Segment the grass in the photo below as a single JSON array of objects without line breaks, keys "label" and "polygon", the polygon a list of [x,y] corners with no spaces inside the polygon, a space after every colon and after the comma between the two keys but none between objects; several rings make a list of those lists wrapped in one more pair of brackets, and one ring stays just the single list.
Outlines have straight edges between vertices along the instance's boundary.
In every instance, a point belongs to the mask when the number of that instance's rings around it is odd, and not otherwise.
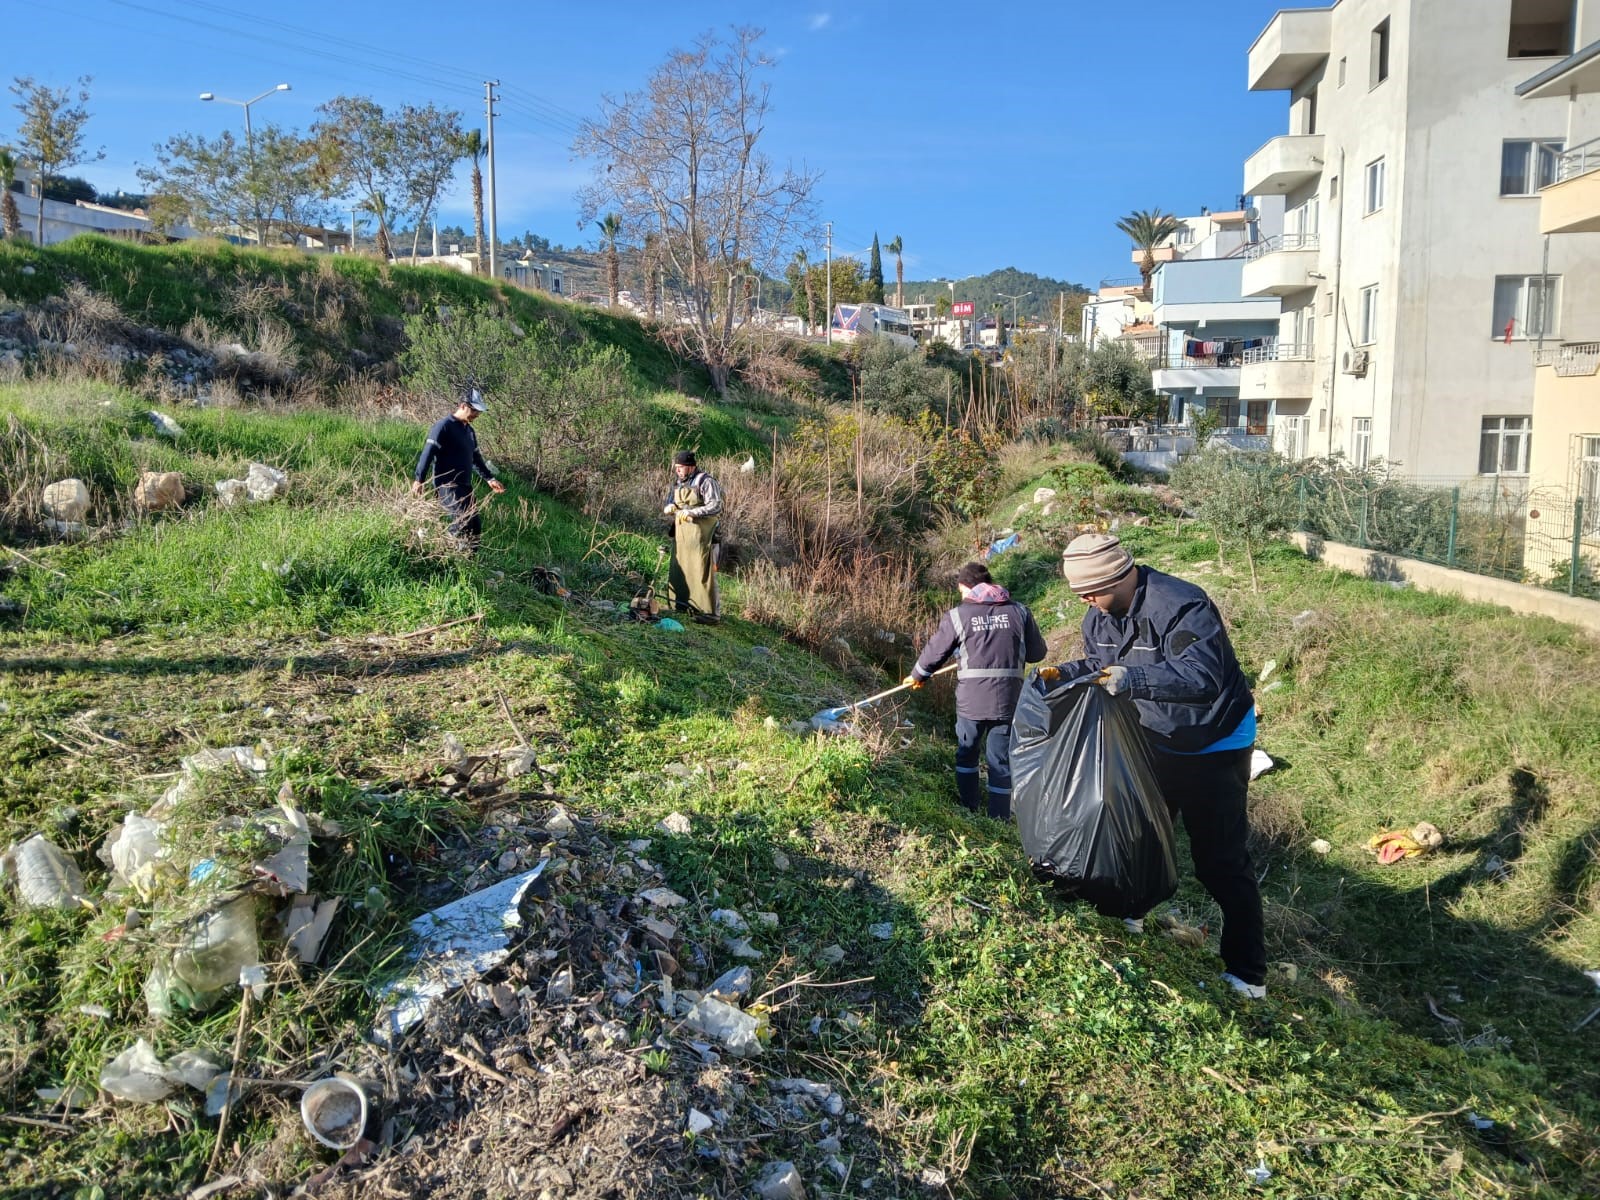
[{"label": "grass", "polygon": [[294,251],[244,249],[227,243],[196,241],[152,248],[102,236],[82,236],[43,249],[16,240],[0,244],[0,296],[28,305],[64,295],[74,281],[113,302],[130,321],[178,334],[198,317],[218,331],[248,338],[263,318],[288,326],[305,362],[330,377],[348,373],[352,348],[379,360],[389,360],[399,349],[400,320],[405,316],[438,308],[477,305],[500,310],[522,325],[547,320],[555,329],[621,347],[647,386],[687,388],[704,395],[710,386],[701,371],[675,359],[637,319],[472,277],[444,268],[389,265],[358,255],[309,255]]},{"label": "grass", "polygon": [[[918,708],[909,744],[794,738],[781,725],[868,689],[767,629],[738,620],[673,635],[543,595],[525,576],[530,562],[559,564],[571,583],[624,599],[652,544],[527,493],[488,513],[486,549],[475,561],[415,554],[393,539],[393,514],[374,490],[341,490],[359,453],[365,484],[405,479],[416,428],[332,415],[186,411],[177,447],[145,437],[133,399],[113,392],[71,399],[31,387],[0,392],[6,413],[51,437],[98,489],[124,488],[141,465],[179,466],[194,483],[258,457],[290,465],[298,486],[283,503],[145,522],[101,544],[35,548],[0,590],[27,607],[0,639],[0,842],[44,828],[102,885],[95,848],[112,822],[155,801],[180,757],[202,746],[260,742],[273,749],[267,779],[224,778],[186,813],[196,838],[270,805],[279,785],[347,832],[318,842],[312,887],[347,900],[321,971],[282,966],[252,1033],[256,1069],[312,1070],[323,1050],[357,1045],[373,1008],[365,984],[391,970],[407,918],[447,898],[506,846],[497,824],[440,789],[437,758],[446,729],[476,752],[513,741],[502,703],[556,774],[515,789],[505,805],[538,814],[546,785],[621,838],[646,837],[669,811],[690,813],[697,832],[651,848],[680,893],[779,915],[782,948],[760,964],[758,992],[809,971],[831,985],[776,1013],[772,1073],[837,1076],[897,1174],[874,1194],[912,1194],[923,1171],[971,1197],[1273,1195],[1578,1197],[1600,1187],[1592,1025],[1573,1031],[1596,997],[1579,970],[1600,964],[1595,645],[1563,626],[1345,578],[1276,548],[1262,560],[1262,594],[1215,567],[1216,545],[1193,526],[1123,530],[1143,559],[1202,581],[1218,599],[1252,676],[1277,663],[1260,695],[1263,744],[1283,766],[1253,786],[1273,962],[1272,997],[1252,1006],[1219,991],[1214,956],[1057,903],[1031,881],[1010,829],[955,809],[946,721]],[[0,905],[0,1091],[6,1112],[37,1112],[33,1088],[95,1083],[101,1063],[142,1033],[165,1055],[187,1044],[228,1053],[234,1007],[151,1022],[140,995],[155,945],[103,942],[122,906],[65,914],[22,910],[8,894]],[[98,1107],[67,1134],[0,1125],[5,1168],[31,1172],[17,1195],[170,1195],[198,1182],[215,1128],[181,1099],[170,1106]],[[1052,532],[995,561],[998,576],[1032,605],[1065,657],[1079,610],[1057,580]],[[270,1157],[282,1179],[305,1178],[317,1162],[265,1102],[246,1105],[234,1127],[246,1152]],[[1426,818],[1446,831],[1447,847],[1419,863],[1382,868],[1361,848],[1372,831]],[[755,450],[788,415],[705,411],[721,453]],[[1091,471],[1057,465],[1046,483],[1092,490],[1087,508],[1148,503]],[[367,640],[481,610],[486,619],[424,640]],[[1172,904],[1192,924],[1217,919],[1190,878]],[[749,1179],[707,1166],[697,1185],[709,1195],[735,1194]],[[1482,871],[1491,853],[1511,865],[1503,880]],[[1260,1163],[1273,1173],[1259,1190],[1244,1175]],[[1004,525],[1031,484],[995,510]]]}]

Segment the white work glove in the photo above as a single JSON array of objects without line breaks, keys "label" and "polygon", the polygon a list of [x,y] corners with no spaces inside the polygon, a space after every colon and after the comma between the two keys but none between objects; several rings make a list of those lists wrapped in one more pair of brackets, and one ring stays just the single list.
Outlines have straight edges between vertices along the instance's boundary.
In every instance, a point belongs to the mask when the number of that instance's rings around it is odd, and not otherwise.
[{"label": "white work glove", "polygon": [[663,515],[671,516],[675,512],[677,507],[675,504],[670,503],[662,508]]},{"label": "white work glove", "polygon": [[1129,688],[1129,671],[1125,666],[1115,665],[1105,668],[1095,676],[1094,682],[1103,688],[1109,695],[1114,696],[1126,693]]}]

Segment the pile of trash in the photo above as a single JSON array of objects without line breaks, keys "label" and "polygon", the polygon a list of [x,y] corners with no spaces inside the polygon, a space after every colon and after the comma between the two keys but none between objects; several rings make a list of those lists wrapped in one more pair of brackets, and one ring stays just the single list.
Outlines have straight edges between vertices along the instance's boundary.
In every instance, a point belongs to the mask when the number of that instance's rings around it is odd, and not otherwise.
[{"label": "pile of trash", "polygon": [[[352,1197],[405,1192],[450,1198],[492,1194],[642,1197],[704,1191],[704,1176],[746,1181],[751,1196],[794,1197],[837,1189],[847,1177],[881,1180],[876,1195],[899,1195],[899,1168],[882,1160],[865,1124],[836,1082],[762,1068],[783,1056],[771,998],[782,986],[760,993],[763,965],[782,962],[785,944],[776,913],[741,912],[688,898],[668,885],[651,855],[657,841],[694,836],[692,819],[676,812],[659,824],[657,837],[616,841],[559,803],[530,820],[515,810],[492,815],[482,840],[505,847],[494,864],[503,877],[414,921],[411,956],[401,976],[386,985],[370,1039],[382,1052],[381,1089],[374,1102],[385,1118],[366,1162],[350,1167],[323,1195]],[[814,1015],[791,1032],[802,1039],[820,1034],[825,1018]]]},{"label": "pile of trash", "polygon": [[[91,1016],[127,1022],[92,1086],[41,1087],[37,1119],[93,1119],[105,1104],[175,1106],[189,1118],[216,1117],[223,1158],[244,1186],[283,1184],[286,1147],[320,1144],[326,1167],[301,1183],[302,1192],[333,1196],[530,1194],[633,1197],[705,1192],[708,1178],[769,1198],[835,1191],[848,1178],[887,1197],[921,1190],[876,1140],[842,1084],[817,1072],[832,1037],[859,1037],[861,996],[796,975],[777,913],[746,911],[677,891],[654,858],[656,845],[696,836],[692,818],[675,812],[645,838],[613,838],[548,793],[507,790],[519,773],[540,786],[547,770],[497,752],[473,756],[453,738],[429,783],[489,809],[471,844],[444,848],[433,866],[466,889],[415,919],[393,952],[377,947],[387,976],[319,964],[340,920],[363,901],[315,894],[313,867],[350,851],[317,843],[349,836],[284,786],[270,791],[268,746],[226,746],[192,754],[155,804],[129,810],[98,847],[106,869],[87,885],[79,862],[38,833],[0,855],[0,874],[26,904],[121,914],[102,936],[108,954],[138,954],[145,965],[140,1014],[99,1009]],[[330,983],[366,989],[374,1016],[342,1037],[268,1066],[253,1041],[259,1004],[281,1014]],[[234,1156],[224,1135],[239,1112],[252,1119],[294,1119],[302,1128]],[[227,1004],[238,1006],[237,1041],[185,1046],[190,1017]],[[817,959],[830,971],[846,954],[833,946]],[[502,761],[494,780],[472,778],[486,763]],[[774,871],[796,869],[775,851]],[[272,1101],[287,1090],[298,1106]]]}]

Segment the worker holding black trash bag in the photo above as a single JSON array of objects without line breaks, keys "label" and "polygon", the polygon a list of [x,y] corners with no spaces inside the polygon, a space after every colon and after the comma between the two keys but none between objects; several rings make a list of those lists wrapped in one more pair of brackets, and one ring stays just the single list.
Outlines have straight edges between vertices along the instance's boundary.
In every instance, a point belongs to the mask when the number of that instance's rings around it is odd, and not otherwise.
[{"label": "worker holding black trash bag", "polygon": [[[1095,684],[1111,697],[1131,700],[1146,742],[1156,785],[1172,820],[1181,820],[1189,837],[1196,876],[1222,910],[1223,981],[1250,999],[1264,997],[1266,964],[1262,900],[1248,851],[1247,791],[1256,726],[1254,701],[1217,608],[1201,588],[1146,566],[1138,566],[1114,534],[1087,534],[1074,539],[1063,553],[1063,572],[1072,590],[1090,605],[1083,622],[1084,659],[1042,669],[1037,676],[1045,691],[1069,684]],[[1143,912],[1130,912],[1130,927],[1142,928]]]},{"label": "worker holding black trash bag", "polygon": [[988,767],[986,815],[1002,821],[1011,815],[1010,739],[1012,718],[1029,663],[1044,660],[1048,649],[1033,615],[1026,606],[1011,599],[1006,589],[994,583],[986,565],[970,561],[959,570],[956,583],[962,602],[943,617],[902,686],[920,689],[953,653],[959,656],[956,694],[957,722],[956,779],[959,802],[971,812],[983,811],[979,765],[981,757]]}]

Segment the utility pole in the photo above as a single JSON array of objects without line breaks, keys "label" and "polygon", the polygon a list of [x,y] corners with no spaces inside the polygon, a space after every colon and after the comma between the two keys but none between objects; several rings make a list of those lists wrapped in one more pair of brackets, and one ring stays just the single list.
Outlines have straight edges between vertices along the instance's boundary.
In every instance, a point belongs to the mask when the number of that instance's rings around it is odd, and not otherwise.
[{"label": "utility pole", "polygon": [[1058,340],[1064,337],[1064,314],[1065,294],[1064,290],[1058,293]]},{"label": "utility pole", "polygon": [[489,274],[491,279],[498,279],[497,239],[497,210],[495,168],[494,121],[495,113],[494,105],[497,98],[494,91],[500,81],[486,81],[486,122],[487,126],[486,153],[488,171],[489,229]]},{"label": "utility pole", "polygon": [[832,222],[826,222],[826,302],[827,310],[825,315],[826,343],[832,345],[832,313],[833,307],[831,265]]}]

